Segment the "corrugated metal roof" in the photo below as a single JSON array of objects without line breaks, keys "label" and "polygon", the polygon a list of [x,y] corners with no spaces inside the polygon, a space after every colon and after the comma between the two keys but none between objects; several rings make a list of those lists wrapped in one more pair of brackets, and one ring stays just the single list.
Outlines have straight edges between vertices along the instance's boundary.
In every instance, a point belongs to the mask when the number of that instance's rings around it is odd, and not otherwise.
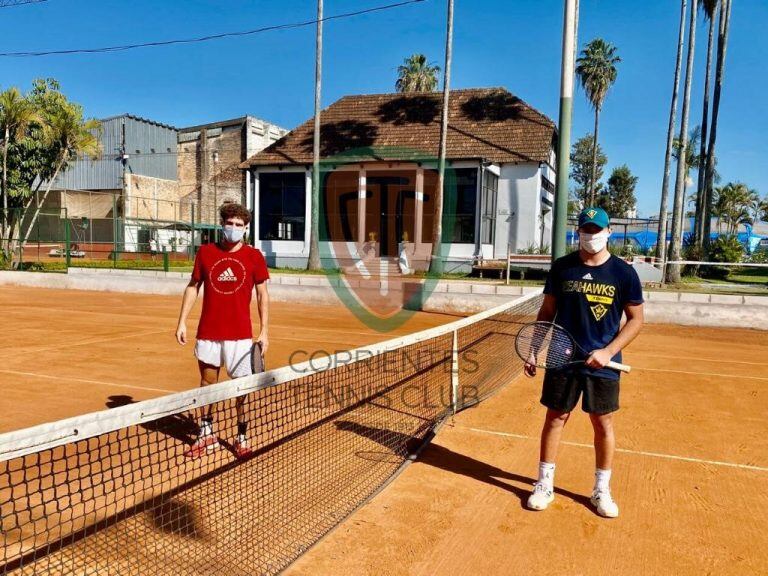
[{"label": "corrugated metal roof", "polygon": [[152,177],[173,180],[177,179],[177,130],[168,125],[127,114],[102,119],[102,130],[100,138],[103,152],[101,159],[94,161],[87,158],[80,159],[70,164],[67,170],[57,178],[54,187],[58,189],[83,190],[113,190],[122,188],[123,166],[121,160],[122,136],[122,127],[125,123],[125,150],[129,157],[125,168],[127,172]]},{"label": "corrugated metal roof", "polygon": [[101,119],[101,122],[105,122],[123,118],[128,118],[137,121],[155,125],[173,130],[179,131],[179,129],[173,126],[163,123],[131,114],[127,113],[117,115]]}]

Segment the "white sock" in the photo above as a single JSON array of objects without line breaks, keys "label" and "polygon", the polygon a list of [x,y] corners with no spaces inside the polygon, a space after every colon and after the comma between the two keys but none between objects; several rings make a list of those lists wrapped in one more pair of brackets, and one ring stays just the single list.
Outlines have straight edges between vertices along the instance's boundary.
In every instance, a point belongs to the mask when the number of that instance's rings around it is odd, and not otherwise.
[{"label": "white sock", "polygon": [[201,423],[199,428],[201,437],[209,436],[213,435],[213,428],[212,421],[207,419],[201,419]]},{"label": "white sock", "polygon": [[552,490],[554,483],[555,463],[542,462],[539,462],[538,482],[546,485]]},{"label": "white sock", "polygon": [[602,492],[605,491],[610,491],[609,484],[611,476],[611,470],[596,469],[595,476],[595,483],[594,490]]},{"label": "white sock", "polygon": [[247,442],[247,438],[245,434],[238,434],[238,436],[237,438],[239,443],[243,445]]}]

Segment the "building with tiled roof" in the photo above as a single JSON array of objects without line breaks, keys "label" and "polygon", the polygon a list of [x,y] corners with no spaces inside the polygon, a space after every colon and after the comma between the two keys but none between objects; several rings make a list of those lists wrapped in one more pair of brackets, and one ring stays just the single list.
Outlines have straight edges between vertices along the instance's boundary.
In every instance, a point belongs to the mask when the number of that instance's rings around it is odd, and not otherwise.
[{"label": "building with tiled roof", "polygon": [[[442,96],[439,92],[345,96],[321,112],[321,159],[323,167],[320,238],[335,257],[337,268],[354,262],[361,250],[382,257],[399,256],[403,249],[418,269],[426,264],[431,248]],[[469,266],[474,258],[505,258],[509,247],[515,251],[541,247],[550,236],[555,164],[554,147],[556,128],[551,120],[503,88],[452,90],[450,100],[443,238],[448,260]],[[250,173],[248,199],[254,213],[253,240],[273,264],[303,266],[308,255],[314,119],[310,119],[239,166]]]}]

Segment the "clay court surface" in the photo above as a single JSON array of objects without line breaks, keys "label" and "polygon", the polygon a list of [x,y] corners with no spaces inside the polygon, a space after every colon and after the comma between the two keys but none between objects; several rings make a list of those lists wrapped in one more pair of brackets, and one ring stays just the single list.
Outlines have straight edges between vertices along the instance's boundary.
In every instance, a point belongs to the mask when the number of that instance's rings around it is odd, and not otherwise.
[{"label": "clay court surface", "polygon": [[542,409],[538,403],[540,381],[520,378],[497,395],[447,422],[421,457],[376,498],[286,571],[292,575],[547,575],[724,575],[767,574],[768,570],[768,428],[764,417],[768,403],[768,369],[764,361],[768,347],[768,332],[649,325],[624,357],[635,371],[623,379],[622,406],[616,422],[618,445],[612,487],[622,515],[616,520],[600,519],[588,505],[594,469],[589,420],[579,411],[567,425],[556,474],[556,500],[546,512],[530,512],[523,506],[535,477]]},{"label": "clay court surface", "polygon": [[[182,297],[25,288],[0,286],[0,308],[3,312],[4,340],[0,355],[0,433],[20,428],[104,409],[111,406],[147,399],[199,386],[197,363],[193,355],[194,337],[201,305],[200,298],[188,321],[189,343],[183,347],[177,344],[174,336]],[[268,368],[306,361],[310,354],[332,353],[418,331],[453,320],[453,316],[417,313],[396,331],[383,334],[365,326],[343,307],[315,307],[301,304],[273,302],[270,307],[270,347],[266,360]],[[256,328],[258,315],[254,302],[252,312]]]},{"label": "clay court surface", "polygon": [[[592,485],[593,461],[590,424],[582,413],[576,413],[567,426],[556,476],[557,498],[547,512],[529,512],[523,505],[534,479],[538,454],[538,434],[543,411],[538,402],[540,379],[519,378],[495,396],[446,422],[431,445],[393,482],[287,570],[288,574],[350,575],[627,574],[765,574],[768,570],[768,540],[764,528],[768,513],[768,429],[764,417],[768,404],[767,331],[648,326],[624,357],[634,371],[622,381],[622,408],[617,417],[618,448],[612,485],[622,515],[616,520],[601,519],[590,509],[587,498]],[[0,287],[6,339],[0,369],[1,431],[106,408],[119,396],[140,400],[195,386],[197,376],[191,345],[181,350],[172,338],[180,298]],[[367,329],[343,309],[274,303],[269,366],[284,365],[294,350],[342,350],[391,337]],[[409,333],[453,319],[447,316],[418,314],[397,332]]]}]

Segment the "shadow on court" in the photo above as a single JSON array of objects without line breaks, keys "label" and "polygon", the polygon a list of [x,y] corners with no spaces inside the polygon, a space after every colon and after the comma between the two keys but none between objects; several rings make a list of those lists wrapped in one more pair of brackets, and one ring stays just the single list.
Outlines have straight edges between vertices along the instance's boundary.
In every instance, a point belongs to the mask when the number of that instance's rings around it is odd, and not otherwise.
[{"label": "shadow on court", "polygon": [[[418,462],[425,464],[456,474],[462,475],[507,491],[519,498],[521,506],[527,510],[526,503],[532,488],[521,488],[510,484],[505,481],[518,482],[532,487],[535,479],[510,472],[454,451],[435,443],[429,443],[418,456]],[[341,421],[336,423],[337,428],[355,433],[378,443],[388,448],[400,445],[411,440],[410,436],[392,430],[367,426],[349,421]],[[568,498],[595,513],[587,496],[556,487],[554,492],[564,497]]]}]

